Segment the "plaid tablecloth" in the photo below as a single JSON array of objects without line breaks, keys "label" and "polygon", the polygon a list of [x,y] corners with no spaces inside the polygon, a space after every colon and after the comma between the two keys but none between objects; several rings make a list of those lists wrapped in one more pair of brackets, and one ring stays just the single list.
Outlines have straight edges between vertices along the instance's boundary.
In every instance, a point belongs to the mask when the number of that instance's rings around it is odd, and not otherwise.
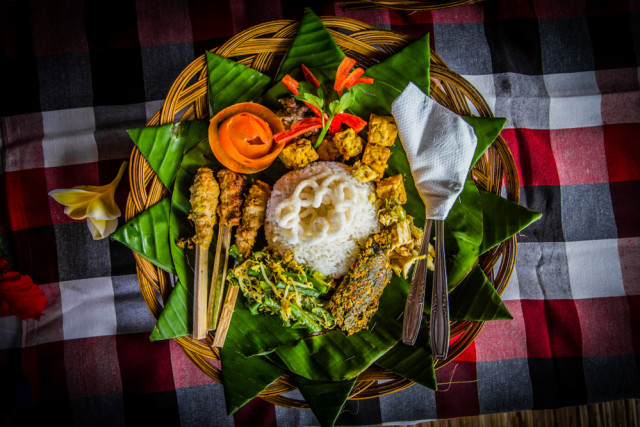
[{"label": "plaid tablecloth", "polygon": [[[52,189],[110,182],[134,146],[124,130],[144,125],[157,109],[177,74],[196,57],[250,26],[274,19],[301,19],[304,6],[311,6],[318,15],[348,16],[373,25],[418,37],[430,31],[432,46],[448,65],[480,90],[497,116],[509,118],[503,133],[519,169],[522,204],[543,213],[543,218],[519,234],[517,266],[503,298],[514,320],[488,322],[476,340],[458,359],[436,372],[440,388],[436,393],[420,386],[378,398],[347,403],[338,425],[368,425],[553,407],[640,397],[640,126],[640,4],[636,1],[489,0],[473,5],[412,14],[384,9],[346,13],[337,3],[283,0],[247,1],[128,1],[36,0],[0,2],[2,45],[0,221],[3,256],[14,270],[31,277],[48,298],[42,319],[22,321],[14,316],[0,318],[0,420],[11,422],[59,422],[64,425],[299,425],[317,423],[311,411],[276,407],[256,399],[231,417],[226,417],[223,389],[198,370],[173,341],[149,342],[154,320],[140,295],[132,253],[118,242],[92,239],[85,222],[71,220],[47,194]],[[115,196],[124,211],[128,186],[126,175]]]}]

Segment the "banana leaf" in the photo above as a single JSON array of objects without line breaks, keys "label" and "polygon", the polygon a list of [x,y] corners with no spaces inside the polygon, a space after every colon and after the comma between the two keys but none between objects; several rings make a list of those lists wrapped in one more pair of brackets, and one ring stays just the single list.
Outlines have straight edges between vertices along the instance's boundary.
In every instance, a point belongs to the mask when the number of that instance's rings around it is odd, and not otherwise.
[{"label": "banana leaf", "polygon": [[238,352],[234,342],[226,342],[221,351],[221,366],[223,374],[225,399],[227,414],[231,415],[248,402],[264,390],[271,384],[283,375],[285,371],[261,356],[245,357]]},{"label": "banana leaf", "polygon": [[402,48],[400,51],[381,62],[368,68],[364,75],[386,83],[401,92],[411,82],[417,85],[425,94],[429,95],[430,91],[430,57],[429,34],[426,35]]},{"label": "banana leaf", "polygon": [[480,247],[483,237],[483,214],[479,191],[470,175],[465,182],[463,190],[451,209],[444,223],[445,235],[445,246],[448,286],[450,290],[463,280],[476,263],[480,254]]},{"label": "banana leaf", "polygon": [[[450,307],[450,319],[460,321],[486,321],[512,319],[511,315],[498,294],[492,284],[479,266],[476,266],[465,280],[451,292],[449,297]],[[474,294],[474,299],[468,297],[469,294]]]},{"label": "banana leaf", "polygon": [[523,206],[504,198],[485,191],[480,191],[480,198],[484,214],[483,219],[485,232],[483,234],[483,239],[480,248],[481,253],[488,251],[510,237],[521,231],[541,217],[541,213],[531,210]]},{"label": "banana leaf", "polygon": [[430,345],[429,330],[426,318],[423,318],[418,336],[414,345],[410,346],[400,342],[375,362],[376,365],[428,388],[435,390],[437,389],[434,365]]},{"label": "banana leaf", "polygon": [[[265,355],[272,352],[279,346],[284,344],[296,342],[307,334],[306,330],[283,327],[281,320],[276,316],[257,314],[252,314],[247,306],[245,299],[239,296],[233,315],[233,320],[229,326],[228,337],[235,342],[239,352],[245,356]],[[235,339],[235,337],[244,337],[241,339]]]},{"label": "banana leaf", "polygon": [[211,117],[227,107],[240,102],[251,102],[257,100],[262,94],[271,84],[271,77],[231,60],[210,52],[206,52],[209,84],[209,108]]},{"label": "banana leaf", "polygon": [[312,381],[298,376],[294,376],[294,380],[300,392],[318,420],[321,426],[333,426],[355,384],[356,379],[335,382],[327,381]]},{"label": "banana leaf", "polygon": [[160,201],[127,222],[110,236],[113,240],[117,241],[125,245],[156,266],[167,272],[171,273],[175,272],[174,266],[171,255],[168,249],[169,235],[169,200],[165,198]]},{"label": "banana leaf", "polygon": [[165,187],[171,189],[183,154],[194,146],[193,145],[207,136],[208,120],[195,120],[156,126],[137,128],[126,130],[133,141]]},{"label": "banana leaf", "polygon": [[339,47],[327,29],[317,15],[309,8],[305,8],[304,13],[295,37],[281,62],[278,70],[276,74],[276,81],[280,81],[284,75],[299,67],[303,64],[310,68],[321,68],[336,69],[345,55]]},{"label": "banana leaf", "polygon": [[192,292],[182,282],[177,281],[163,310],[160,315],[154,328],[150,336],[151,341],[161,340],[179,337],[188,335],[192,329],[192,316],[183,316],[183,313],[192,313],[193,297]]},{"label": "banana leaf", "polygon": [[507,122],[506,118],[467,116],[460,116],[473,127],[477,138],[477,144],[471,165],[472,168],[488,148],[496,139]]}]

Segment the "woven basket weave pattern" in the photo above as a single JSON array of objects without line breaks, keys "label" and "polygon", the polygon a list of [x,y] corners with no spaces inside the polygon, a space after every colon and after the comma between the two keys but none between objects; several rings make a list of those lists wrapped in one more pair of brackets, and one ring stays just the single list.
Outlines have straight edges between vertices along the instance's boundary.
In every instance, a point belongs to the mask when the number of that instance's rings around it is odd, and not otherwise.
[{"label": "woven basket weave pattern", "polygon": [[[253,27],[235,36],[212,52],[234,60],[269,75],[273,76],[282,57],[291,43],[299,25],[298,21],[278,20]],[[323,22],[345,54],[356,59],[360,66],[368,67],[387,57],[412,41],[408,36],[388,31],[378,30],[366,24],[348,18],[322,17]],[[206,55],[202,55],[185,68],[172,85],[161,108],[147,124],[153,126],[208,117]],[[451,110],[464,115],[493,116],[487,103],[474,87],[453,71],[432,51],[431,56],[431,97]],[[504,181],[507,198],[519,203],[519,184],[516,168],[511,154],[502,137],[498,138],[473,169],[473,176],[479,188],[500,195]],[[129,173],[131,188],[125,213],[127,221],[166,196],[167,191],[139,151],[134,149],[131,155]],[[141,292],[150,311],[157,319],[172,289],[169,275],[134,253]],[[353,400],[371,398],[399,391],[414,384],[410,381],[373,366],[360,375],[349,398]],[[512,237],[481,257],[480,265],[499,293],[503,292],[513,271],[516,255],[516,239]],[[212,338],[210,334],[204,342],[187,337],[177,338],[177,342],[191,361],[216,382],[221,382],[220,357],[219,350],[210,348]],[[483,322],[451,322],[451,342],[448,359],[436,362],[435,369],[440,368],[455,358],[472,342],[483,327]],[[281,406],[304,408],[309,406],[305,403],[282,395],[297,388],[288,377],[283,376],[259,395],[265,400]]]}]

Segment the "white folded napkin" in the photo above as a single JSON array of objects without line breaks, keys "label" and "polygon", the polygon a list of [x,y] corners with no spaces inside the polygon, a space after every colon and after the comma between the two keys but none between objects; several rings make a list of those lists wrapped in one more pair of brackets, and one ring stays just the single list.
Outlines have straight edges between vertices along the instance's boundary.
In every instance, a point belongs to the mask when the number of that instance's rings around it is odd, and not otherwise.
[{"label": "white folded napkin", "polygon": [[477,143],[477,138],[473,128],[462,117],[437,103],[426,95],[414,83],[410,83],[392,105],[392,114],[396,121],[400,138],[409,161],[414,181],[427,209],[427,218],[438,220],[445,219],[461,191],[470,168]]}]

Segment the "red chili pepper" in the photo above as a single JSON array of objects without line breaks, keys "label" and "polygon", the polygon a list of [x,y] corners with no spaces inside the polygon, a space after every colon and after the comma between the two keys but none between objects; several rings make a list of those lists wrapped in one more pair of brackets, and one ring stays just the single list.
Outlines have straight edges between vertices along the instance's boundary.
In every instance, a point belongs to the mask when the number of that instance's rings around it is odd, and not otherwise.
[{"label": "red chili pepper", "polygon": [[345,81],[351,69],[356,63],[355,59],[350,58],[345,56],[338,67],[335,78],[334,83],[334,90],[340,95],[345,86]]},{"label": "red chili pepper", "polygon": [[329,133],[333,135],[341,130],[341,127],[342,123],[337,116],[334,116],[334,117],[331,122],[329,128]]},{"label": "red chili pepper", "polygon": [[296,137],[304,134],[308,132],[322,127],[322,120],[317,117],[311,117],[313,118],[304,119],[294,123],[290,129],[279,133],[274,135],[273,137],[277,144],[285,143],[291,140]]},{"label": "red chili pepper", "polygon": [[303,64],[302,63],[301,68],[302,70],[306,80],[317,88],[321,85],[320,84],[318,80],[312,72]]},{"label": "red chili pepper", "polygon": [[333,120],[331,125],[333,126],[336,121],[340,124],[344,123],[345,124],[353,129],[357,133],[364,129],[367,123],[366,121],[357,116],[347,113],[342,112],[336,115]]},{"label": "red chili pepper", "polygon": [[345,88],[349,88],[354,85],[359,78],[364,74],[364,69],[359,67],[348,74],[349,75],[345,78],[344,85]]},{"label": "red chili pepper", "polygon": [[373,78],[359,78],[350,86],[346,86],[349,87],[350,87],[356,84],[362,83],[371,84],[375,81],[374,80]]},{"label": "red chili pepper", "polygon": [[322,121],[321,118],[317,117],[310,117],[298,121],[292,124],[291,129],[296,129],[302,127],[307,127],[313,125],[318,124],[322,125]]},{"label": "red chili pepper", "polygon": [[303,103],[318,117],[322,117],[323,114],[321,110],[316,106],[310,103],[306,102]]},{"label": "red chili pepper", "polygon": [[288,74],[286,74],[281,80],[284,85],[295,95],[299,94],[298,88],[300,83]]}]

